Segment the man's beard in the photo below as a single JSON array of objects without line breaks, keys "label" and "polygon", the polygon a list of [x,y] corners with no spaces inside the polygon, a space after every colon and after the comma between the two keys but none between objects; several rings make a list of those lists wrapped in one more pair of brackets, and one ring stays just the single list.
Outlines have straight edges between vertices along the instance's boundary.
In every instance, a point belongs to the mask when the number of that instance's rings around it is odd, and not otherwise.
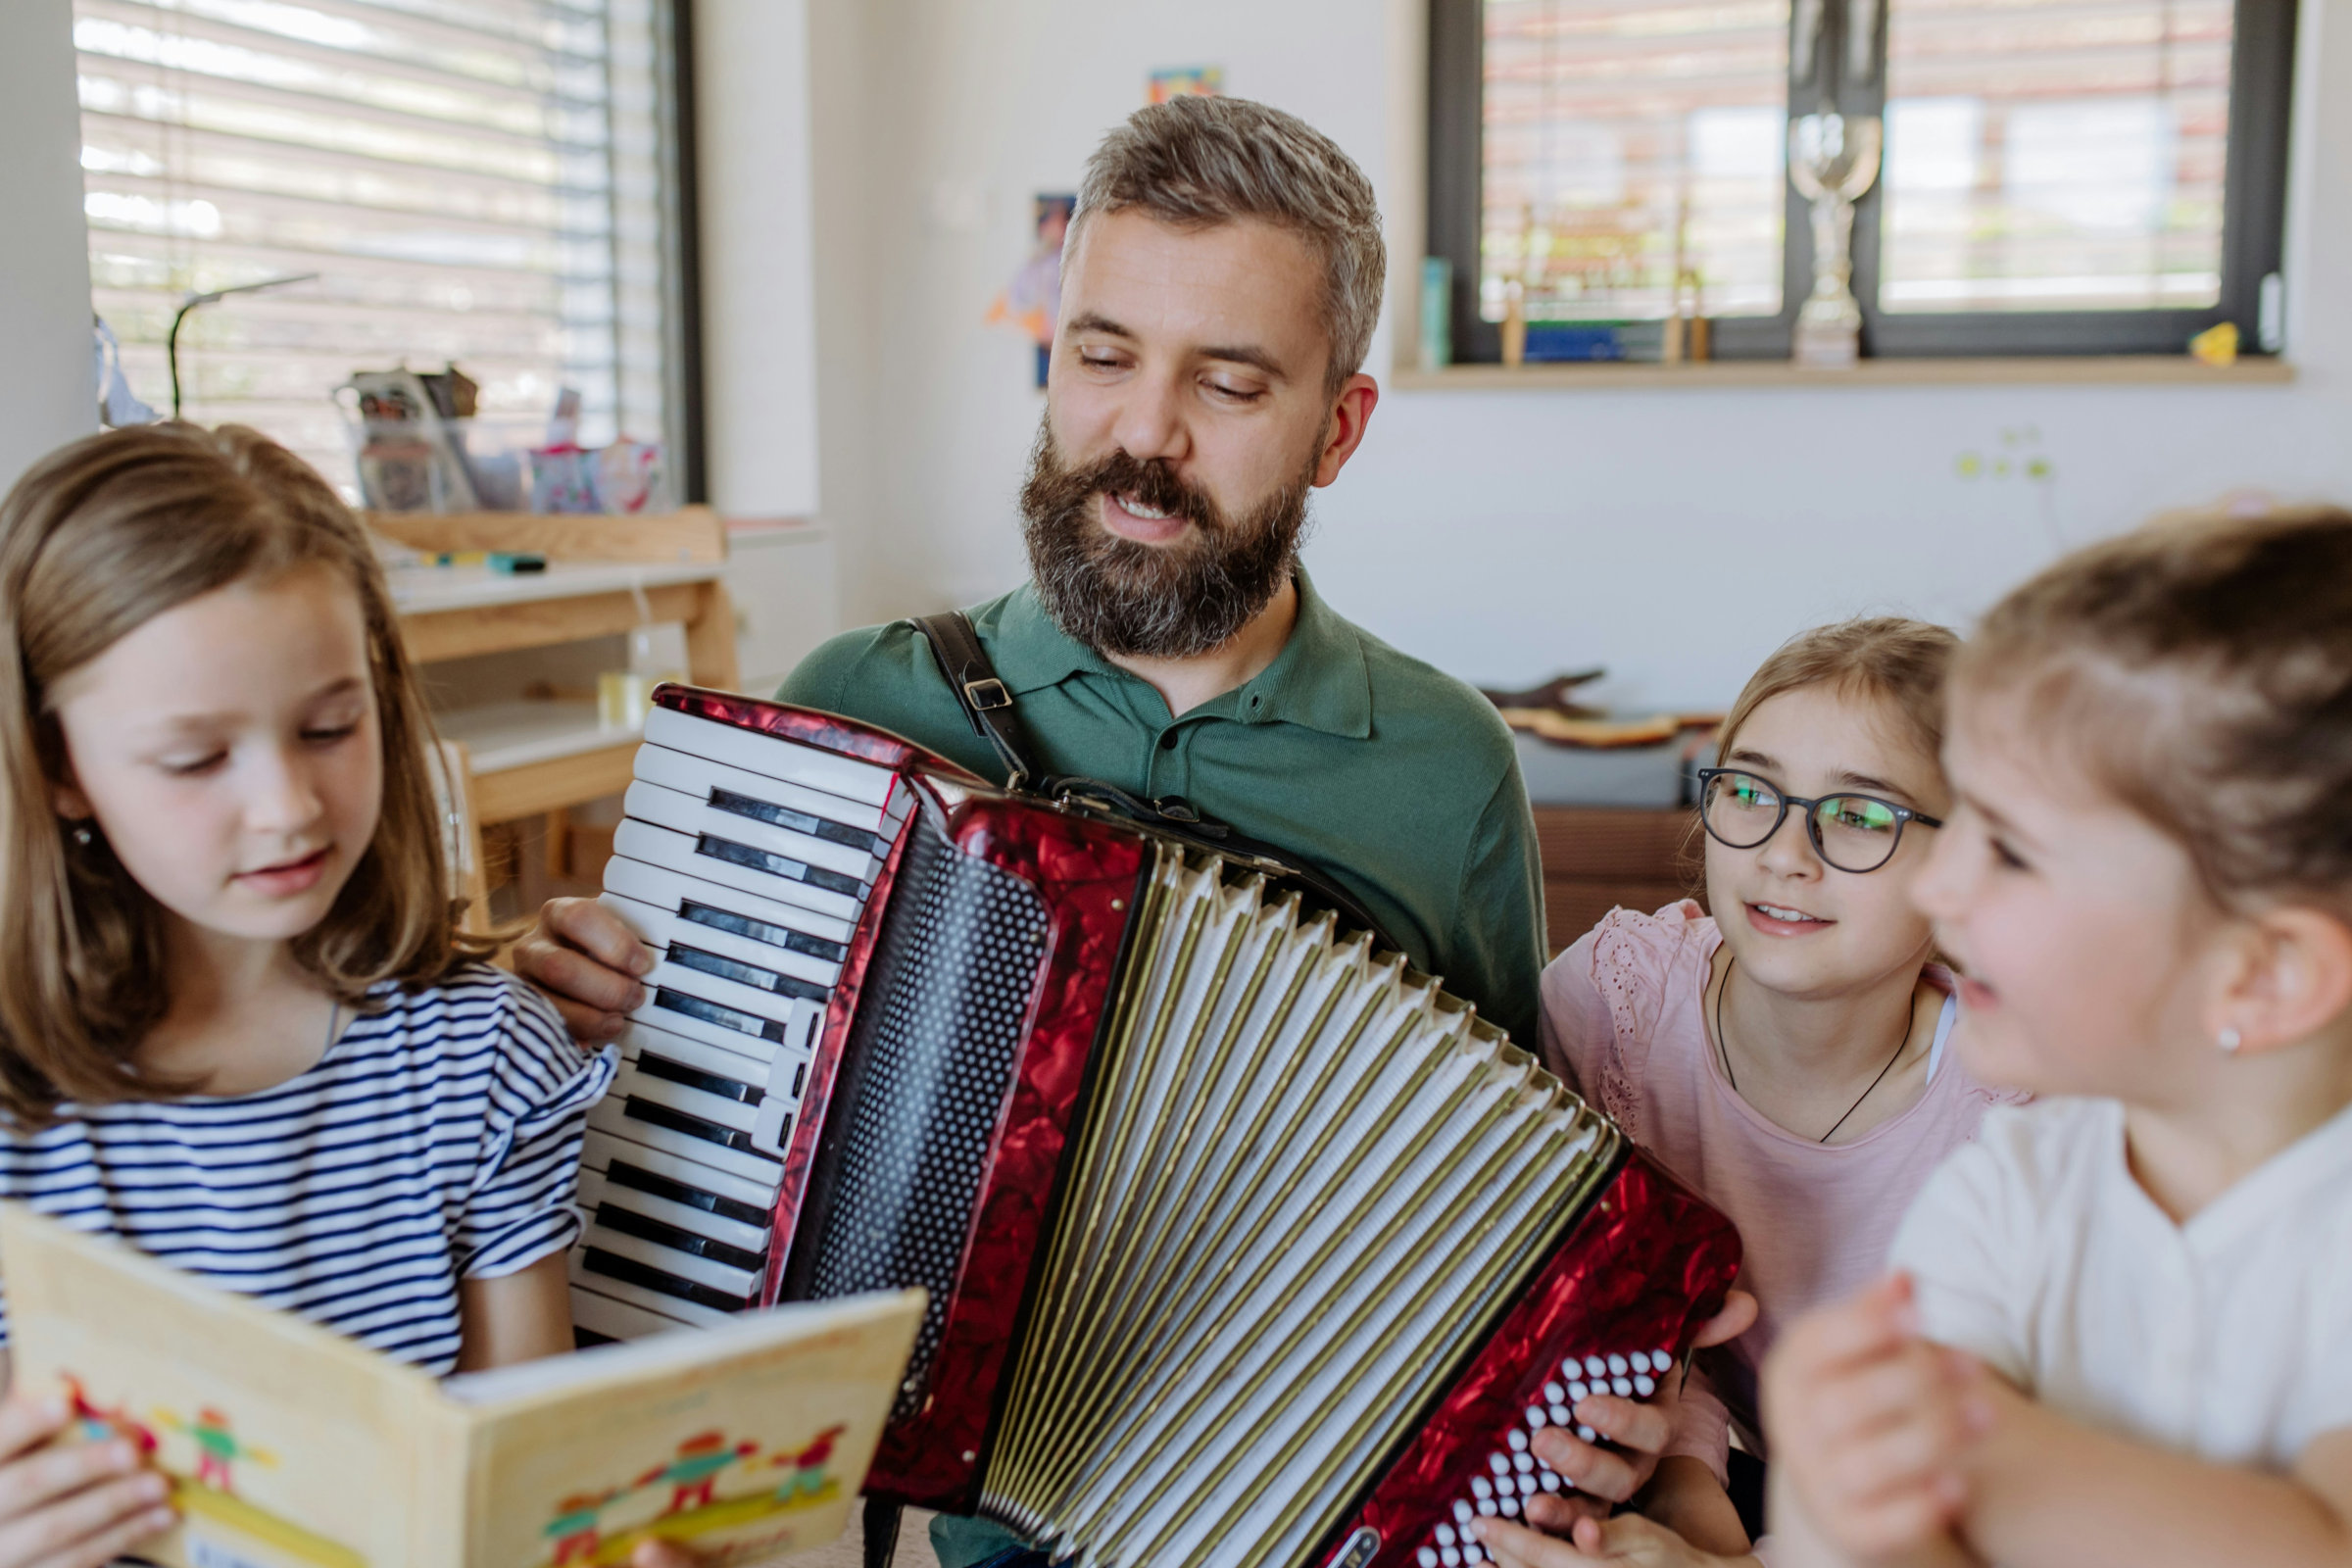
[{"label": "man's beard", "polygon": [[[1119,450],[1084,467],[1066,466],[1048,427],[1041,426],[1021,497],[1025,536],[1035,587],[1046,612],[1065,633],[1102,654],[1156,659],[1186,659],[1225,646],[1291,580],[1307,527],[1308,500],[1320,444],[1299,475],[1240,520],[1229,518],[1211,498],[1179,478],[1162,460],[1142,461]],[[1112,534],[1096,517],[1097,497],[1125,496],[1193,524],[1194,535],[1170,546],[1150,546]]]}]

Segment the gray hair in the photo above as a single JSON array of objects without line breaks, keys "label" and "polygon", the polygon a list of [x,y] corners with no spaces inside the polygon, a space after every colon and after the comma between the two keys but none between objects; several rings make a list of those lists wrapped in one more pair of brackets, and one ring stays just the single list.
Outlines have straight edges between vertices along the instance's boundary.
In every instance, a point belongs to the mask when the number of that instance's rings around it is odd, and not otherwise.
[{"label": "gray hair", "polygon": [[1386,250],[1375,194],[1363,172],[1335,142],[1295,116],[1247,99],[1182,96],[1141,109],[1106,136],[1088,161],[1072,222],[1073,231],[1092,215],[1138,208],[1161,221],[1183,227],[1204,227],[1247,217],[1267,220],[1298,233],[1325,263],[1324,317],[1331,355],[1326,382],[1331,391],[1363,367],[1379,317],[1386,275]]}]

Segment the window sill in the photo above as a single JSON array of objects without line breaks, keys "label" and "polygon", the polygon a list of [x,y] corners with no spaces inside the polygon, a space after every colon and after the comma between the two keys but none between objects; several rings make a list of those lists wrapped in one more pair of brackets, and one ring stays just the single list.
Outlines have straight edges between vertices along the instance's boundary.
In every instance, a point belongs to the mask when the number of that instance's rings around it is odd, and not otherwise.
[{"label": "window sill", "polygon": [[1496,365],[1458,365],[1434,371],[1398,367],[1388,384],[1396,390],[1562,390],[1783,387],[1835,388],[1981,385],[2176,385],[2220,386],[2291,384],[2297,377],[2296,366],[2282,359],[2251,356],[2226,368],[2210,366],[2185,355],[2046,357],[1986,359],[1941,358],[1865,360],[1849,369],[1801,368],[1786,361],[1716,361],[1671,365],[1637,363],[1549,363],[1513,368]]}]

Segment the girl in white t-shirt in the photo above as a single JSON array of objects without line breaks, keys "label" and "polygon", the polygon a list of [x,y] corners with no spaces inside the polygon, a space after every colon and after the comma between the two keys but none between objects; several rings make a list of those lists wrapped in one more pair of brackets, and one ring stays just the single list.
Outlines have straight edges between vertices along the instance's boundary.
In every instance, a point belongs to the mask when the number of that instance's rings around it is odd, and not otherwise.
[{"label": "girl in white t-shirt", "polygon": [[2309,511],[2143,531],[2070,557],[1996,607],[1958,663],[1944,759],[1958,800],[1917,891],[1963,977],[1961,1053],[1980,1076],[2043,1096],[2030,1106],[1996,1109],[1929,1183],[1895,1237],[1893,1277],[1790,1328],[1766,1365],[1764,1402],[1774,1452],[1775,1532],[1787,1561],[2141,1568],[2352,1563],[2352,514]]}]

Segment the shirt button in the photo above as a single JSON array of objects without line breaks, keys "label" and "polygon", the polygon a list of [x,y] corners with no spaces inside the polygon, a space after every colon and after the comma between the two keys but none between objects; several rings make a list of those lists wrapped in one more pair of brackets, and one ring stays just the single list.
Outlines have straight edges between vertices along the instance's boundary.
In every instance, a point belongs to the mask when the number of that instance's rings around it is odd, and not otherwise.
[{"label": "shirt button", "polygon": [[1177,731],[1172,728],[1163,732],[1159,740],[1159,748],[1164,751],[1172,751],[1177,748],[1179,741],[1179,736]]}]

